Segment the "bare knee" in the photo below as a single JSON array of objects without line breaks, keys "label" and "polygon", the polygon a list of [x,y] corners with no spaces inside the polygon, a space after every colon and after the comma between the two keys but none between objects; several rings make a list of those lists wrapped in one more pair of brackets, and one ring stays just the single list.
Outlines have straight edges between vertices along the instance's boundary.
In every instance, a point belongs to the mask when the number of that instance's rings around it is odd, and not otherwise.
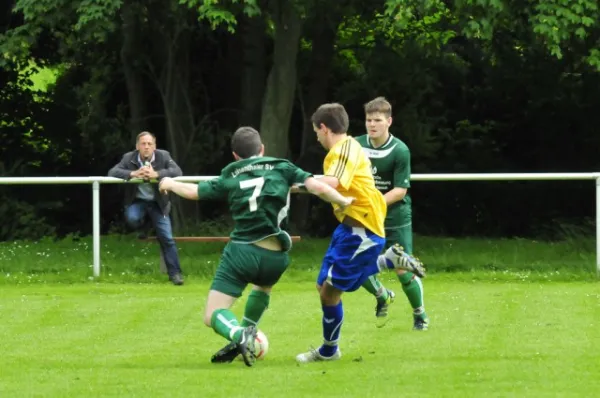
[{"label": "bare knee", "polygon": [[322,305],[329,306],[334,306],[338,304],[341,300],[342,291],[337,289],[330,285],[324,284],[319,291],[320,295],[320,298]]},{"label": "bare knee", "polygon": [[211,327],[212,318],[215,312],[224,309],[229,309],[237,298],[224,293],[214,290],[210,290],[207,301],[204,317],[204,324],[209,327]]},{"label": "bare knee", "polygon": [[252,288],[252,290],[259,291],[264,293],[268,295],[270,295],[272,290],[272,286],[263,286],[253,285]]},{"label": "bare knee", "polygon": [[207,327],[212,327],[212,316],[214,311],[209,311],[207,310],[204,315],[203,321],[204,323]]}]

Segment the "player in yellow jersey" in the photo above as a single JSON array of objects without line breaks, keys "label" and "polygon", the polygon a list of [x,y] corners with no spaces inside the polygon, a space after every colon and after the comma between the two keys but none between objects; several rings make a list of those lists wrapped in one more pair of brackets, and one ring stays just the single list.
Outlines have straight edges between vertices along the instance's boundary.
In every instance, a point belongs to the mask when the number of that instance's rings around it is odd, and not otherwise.
[{"label": "player in yellow jersey", "polygon": [[407,254],[398,246],[391,247],[383,255],[379,256],[385,243],[384,221],[386,216],[386,204],[383,196],[376,187],[371,171],[371,163],[358,142],[347,134],[349,121],[347,112],[342,105],[334,103],[321,105],[312,116],[313,128],[321,145],[329,151],[324,161],[324,176],[318,179],[339,191],[342,195],[355,198],[351,205],[343,209],[333,204],[334,213],[340,224],[334,232],[330,244],[324,257],[317,281],[323,312],[323,329],[324,343],[320,348],[299,354],[296,358],[299,363],[341,359],[341,354],[338,345],[343,318],[342,293],[355,291],[372,275],[387,269],[397,269],[422,270],[422,264],[413,257]]}]

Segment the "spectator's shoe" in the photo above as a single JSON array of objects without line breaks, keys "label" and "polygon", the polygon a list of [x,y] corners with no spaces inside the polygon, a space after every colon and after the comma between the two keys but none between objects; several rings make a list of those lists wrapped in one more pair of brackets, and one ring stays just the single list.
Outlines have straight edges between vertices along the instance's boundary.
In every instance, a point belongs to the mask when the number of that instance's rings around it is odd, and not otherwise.
[{"label": "spectator's shoe", "polygon": [[249,367],[253,366],[256,360],[256,338],[257,330],[255,326],[249,326],[243,329],[241,341],[237,343],[237,347],[243,359],[245,364]]},{"label": "spectator's shoe", "polygon": [[237,344],[233,342],[231,342],[216,353],[212,356],[211,361],[213,363],[231,363],[240,353]]},{"label": "spectator's shoe", "polygon": [[428,330],[429,324],[429,319],[425,313],[418,315],[413,315],[414,319],[413,330],[418,331],[424,331]]},{"label": "spectator's shoe", "polygon": [[178,286],[184,284],[184,281],[181,274],[179,273],[177,273],[170,276],[169,279],[173,284]]},{"label": "spectator's shoe", "polygon": [[388,296],[387,300],[381,303],[378,302],[376,308],[376,326],[379,328],[384,327],[388,320],[388,311],[390,304],[394,302],[395,297],[395,293],[388,289]]}]

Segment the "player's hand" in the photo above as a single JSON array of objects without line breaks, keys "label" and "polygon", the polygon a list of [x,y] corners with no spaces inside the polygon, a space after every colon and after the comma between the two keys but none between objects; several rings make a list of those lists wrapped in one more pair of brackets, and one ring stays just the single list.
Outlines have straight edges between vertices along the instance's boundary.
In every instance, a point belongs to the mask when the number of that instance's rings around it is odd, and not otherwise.
[{"label": "player's hand", "polygon": [[160,181],[159,186],[159,191],[163,194],[168,194],[172,187],[175,182],[172,178],[168,177],[165,177]]},{"label": "player's hand", "polygon": [[345,197],[346,200],[345,203],[340,205],[341,210],[344,210],[352,204],[355,200],[355,198],[353,197]]}]

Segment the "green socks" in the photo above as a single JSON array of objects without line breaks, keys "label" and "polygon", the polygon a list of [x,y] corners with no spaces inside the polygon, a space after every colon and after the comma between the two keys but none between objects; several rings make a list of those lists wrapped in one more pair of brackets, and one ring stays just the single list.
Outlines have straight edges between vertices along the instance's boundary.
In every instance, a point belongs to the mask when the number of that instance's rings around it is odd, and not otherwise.
[{"label": "green socks", "polygon": [[252,290],[248,297],[245,308],[244,315],[241,326],[245,327],[253,325],[256,326],[269,305],[270,299],[270,295],[264,292],[256,290]]},{"label": "green socks", "polygon": [[211,326],[215,332],[226,339],[238,343],[241,338],[243,329],[248,326],[257,325],[268,306],[270,301],[270,296],[262,291],[252,290],[248,297],[245,309],[244,316],[241,326],[233,312],[228,309],[219,309],[213,312],[211,319]]},{"label": "green socks", "polygon": [[240,341],[242,335],[243,327],[240,326],[238,321],[233,313],[227,309],[219,309],[214,311],[211,318],[211,326],[216,333],[228,340],[236,343]]},{"label": "green socks", "polygon": [[362,286],[364,288],[371,294],[376,297],[378,302],[381,303],[385,302],[388,298],[388,292],[387,290],[378,279],[376,275],[371,275]]},{"label": "green socks", "polygon": [[409,301],[415,315],[419,315],[424,313],[423,294],[423,289],[422,284],[420,279],[410,272],[407,272],[403,274],[398,276],[402,286],[402,288]]}]

